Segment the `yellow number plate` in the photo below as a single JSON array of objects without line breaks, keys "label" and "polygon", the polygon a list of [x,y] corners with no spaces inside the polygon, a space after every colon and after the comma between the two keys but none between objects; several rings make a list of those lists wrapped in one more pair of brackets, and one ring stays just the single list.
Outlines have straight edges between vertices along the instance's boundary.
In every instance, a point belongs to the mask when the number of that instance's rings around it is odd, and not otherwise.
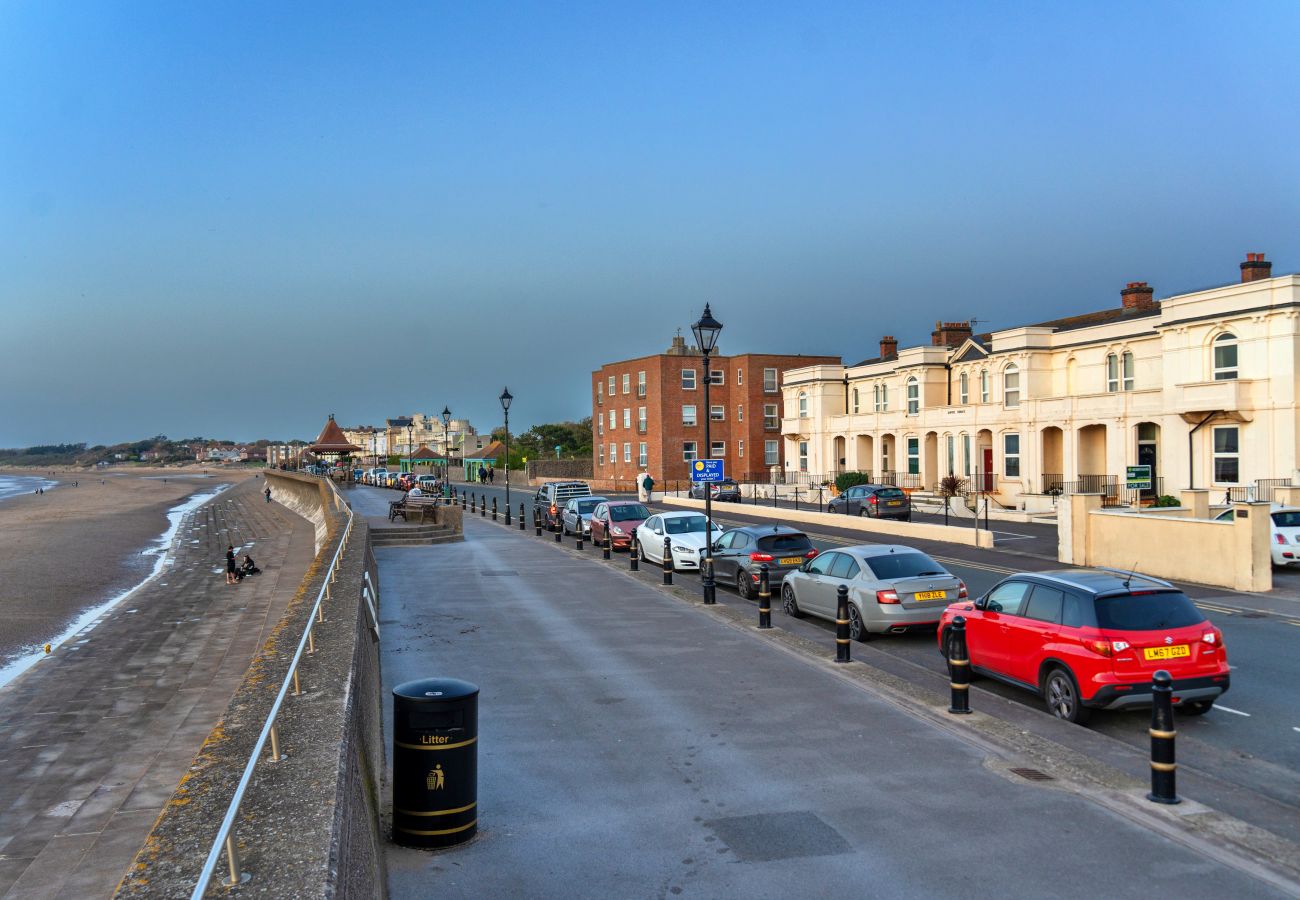
[{"label": "yellow number plate", "polygon": [[801,565],[804,561],[803,557],[787,557],[778,559],[779,564],[783,566],[796,566]]},{"label": "yellow number plate", "polygon": [[1172,645],[1174,646],[1147,648],[1143,650],[1144,660],[1160,660],[1185,657],[1190,656],[1190,649],[1188,645]]},{"label": "yellow number plate", "polygon": [[915,599],[919,601],[946,599],[946,591],[927,591],[925,592],[917,592],[915,595]]}]

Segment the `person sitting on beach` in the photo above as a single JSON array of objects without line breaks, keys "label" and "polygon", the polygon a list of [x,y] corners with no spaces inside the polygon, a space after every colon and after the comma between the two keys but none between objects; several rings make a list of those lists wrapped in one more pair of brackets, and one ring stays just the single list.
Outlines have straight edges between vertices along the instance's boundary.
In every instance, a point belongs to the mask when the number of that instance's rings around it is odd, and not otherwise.
[{"label": "person sitting on beach", "polygon": [[226,584],[234,584],[238,582],[236,560],[233,545],[229,545],[226,554]]},{"label": "person sitting on beach", "polygon": [[240,570],[242,575],[246,576],[251,575],[258,574],[262,571],[258,568],[250,554],[245,554],[242,565]]}]

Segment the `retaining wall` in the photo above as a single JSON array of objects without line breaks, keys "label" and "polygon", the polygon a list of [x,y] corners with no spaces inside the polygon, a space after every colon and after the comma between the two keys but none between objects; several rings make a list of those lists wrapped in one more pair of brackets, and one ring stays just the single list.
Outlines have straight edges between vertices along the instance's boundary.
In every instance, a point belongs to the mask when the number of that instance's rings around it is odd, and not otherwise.
[{"label": "retaining wall", "polygon": [[266,469],[264,477],[272,492],[272,499],[311,522],[315,528],[316,534],[315,548],[318,552],[329,536],[330,526],[328,511],[338,512],[333,493],[322,478]]}]

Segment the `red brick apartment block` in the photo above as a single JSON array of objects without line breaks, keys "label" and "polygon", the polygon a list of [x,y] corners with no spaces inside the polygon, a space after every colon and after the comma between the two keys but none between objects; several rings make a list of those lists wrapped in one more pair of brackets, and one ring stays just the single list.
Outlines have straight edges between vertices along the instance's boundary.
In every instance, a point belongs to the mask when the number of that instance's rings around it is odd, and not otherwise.
[{"label": "red brick apartment block", "polygon": [[[781,373],[791,369],[820,364],[840,365],[840,357],[822,356],[753,354],[711,356],[710,409],[705,409],[703,356],[678,335],[667,352],[604,365],[591,376],[594,477],[631,482],[645,467],[659,485],[689,478],[689,458],[723,458],[729,476],[738,480],[767,480],[770,465],[784,466],[780,421],[782,417]],[[712,451],[704,444],[705,417],[710,416]]]}]

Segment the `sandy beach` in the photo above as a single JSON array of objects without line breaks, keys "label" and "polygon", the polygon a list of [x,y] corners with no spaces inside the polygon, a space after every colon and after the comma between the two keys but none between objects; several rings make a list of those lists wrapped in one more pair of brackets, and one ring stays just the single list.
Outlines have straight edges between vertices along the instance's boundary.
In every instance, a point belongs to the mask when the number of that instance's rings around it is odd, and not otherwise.
[{"label": "sandy beach", "polygon": [[[49,473],[30,469],[5,469],[4,475],[42,476],[59,484],[42,495],[24,494],[0,501],[0,664],[7,662],[19,651],[40,644],[60,633],[83,610],[138,584],[152,569],[154,557],[142,555],[168,527],[167,511],[196,492],[253,477],[251,472],[210,470],[211,478],[195,477],[199,472],[173,469],[144,469]],[[224,562],[216,558],[214,568]]]}]

